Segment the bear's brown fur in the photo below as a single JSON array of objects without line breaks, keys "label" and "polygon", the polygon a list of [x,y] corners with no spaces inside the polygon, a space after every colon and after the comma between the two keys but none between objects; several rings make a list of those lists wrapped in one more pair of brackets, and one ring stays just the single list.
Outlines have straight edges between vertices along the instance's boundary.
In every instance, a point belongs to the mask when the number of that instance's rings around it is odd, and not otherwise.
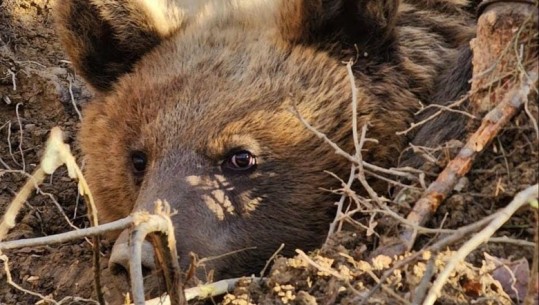
[{"label": "bear's brown fur", "polygon": [[443,72],[448,66],[457,65],[457,48],[468,43],[474,31],[466,10],[467,0],[409,0],[401,3],[397,0],[224,0],[218,1],[128,0],[58,0],[55,11],[60,36],[75,67],[96,91],[96,98],[85,107],[80,141],[86,161],[85,173],[96,200],[101,221],[106,222],[126,216],[134,209],[150,209],[156,199],[166,199],[178,213],[173,217],[182,267],[187,265],[190,250],[202,257],[214,256],[252,247],[257,247],[211,261],[208,265],[215,270],[217,278],[257,272],[282,242],[286,245],[285,255],[295,248],[311,249],[321,245],[333,215],[334,197],[324,189],[341,186],[325,169],[345,177],[351,164],[304,127],[289,109],[293,104],[306,120],[346,151],[353,152],[354,146],[351,134],[351,91],[345,63],[352,60],[358,95],[358,126],[369,124],[368,137],[378,139],[378,144],[368,143],[363,158],[380,165],[393,165],[408,139],[395,133],[408,127],[421,103],[428,105]]}]

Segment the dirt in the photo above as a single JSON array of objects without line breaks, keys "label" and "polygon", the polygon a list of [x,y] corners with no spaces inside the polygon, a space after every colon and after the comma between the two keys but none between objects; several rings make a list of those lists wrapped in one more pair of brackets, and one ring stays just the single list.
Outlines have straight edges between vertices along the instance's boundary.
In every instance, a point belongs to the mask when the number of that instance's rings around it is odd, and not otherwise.
[{"label": "dirt", "polygon": [[[80,79],[75,76],[55,34],[49,1],[0,1],[0,136],[0,159],[2,171],[0,175],[0,214],[3,214],[8,204],[39,162],[50,129],[55,126],[61,126],[66,135],[65,139],[77,152],[75,138],[80,121],[76,109],[91,98],[91,94]],[[9,265],[13,281],[29,290],[58,299],[68,296],[74,296],[90,298],[93,290],[92,251],[88,243],[83,240],[74,243],[51,247],[28,248],[4,252],[10,259]],[[41,186],[39,191],[26,203],[17,220],[17,226],[7,235],[9,240],[44,236],[73,230],[68,221],[81,228],[88,226],[85,207],[77,195],[76,184],[68,177],[64,169],[60,169]],[[11,304],[33,304],[41,298],[19,291],[6,283],[6,273],[1,273],[0,278],[0,303]],[[106,267],[106,259],[101,264]]]},{"label": "dirt", "polygon": [[[48,0],[0,0],[0,216],[4,213],[9,203],[39,162],[50,128],[60,126],[66,134],[65,140],[79,157],[76,135],[80,122],[78,112],[93,96],[81,79],[76,76],[55,35],[50,4]],[[339,275],[332,275],[299,258],[278,258],[266,281],[261,284],[245,282],[221,301],[226,304],[356,304],[376,285],[376,281],[388,268],[395,267],[396,271],[388,279],[387,285],[373,292],[369,302],[377,304],[401,304],[389,290],[403,297],[413,294],[430,259],[429,253],[424,253],[410,264],[399,266],[397,262],[406,258],[380,258],[378,264],[368,263],[370,251],[380,242],[395,232],[394,219],[375,227],[377,234],[368,234],[363,227],[338,234],[327,246],[309,256],[317,265],[337,271]],[[508,204],[519,191],[538,182],[539,141],[530,116],[523,111],[503,132],[477,161],[458,191],[454,192],[427,225],[433,228],[441,227],[455,229],[482,219]],[[13,282],[25,289],[70,304],[94,304],[92,249],[88,241],[81,240],[57,245],[4,251]],[[6,239],[11,240],[51,235],[89,226],[84,205],[77,193],[76,185],[61,168],[44,183],[25,205],[17,219],[17,224]],[[494,299],[503,304],[517,304],[517,297],[490,276],[492,265],[485,253],[497,258],[516,260],[523,259],[531,267],[534,247],[519,244],[498,242],[485,244],[469,255],[445,288],[439,304],[488,304]],[[495,235],[533,243],[535,216],[530,208],[525,208],[512,217]],[[107,266],[110,244],[101,245],[101,272],[105,296],[110,304],[119,304],[128,288],[125,278],[114,275]],[[6,271],[0,272],[0,304],[34,304],[42,299],[38,296],[21,290],[9,284]],[[433,262],[439,269],[453,253],[448,250],[440,253]],[[537,101],[529,101],[531,116],[538,118]],[[428,245],[432,236],[421,236],[418,248]],[[369,215],[359,218],[358,222],[366,226],[372,224]],[[457,249],[462,243],[455,243],[449,249]]]}]

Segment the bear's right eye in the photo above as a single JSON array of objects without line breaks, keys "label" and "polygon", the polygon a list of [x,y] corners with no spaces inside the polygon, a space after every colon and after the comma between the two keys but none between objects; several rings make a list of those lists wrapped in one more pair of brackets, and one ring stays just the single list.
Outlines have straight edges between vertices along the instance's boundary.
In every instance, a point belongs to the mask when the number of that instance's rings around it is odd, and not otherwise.
[{"label": "bear's right eye", "polygon": [[141,178],[144,174],[146,169],[147,163],[147,156],[144,152],[140,151],[133,151],[131,155],[131,160],[133,168],[133,172],[137,178]]}]

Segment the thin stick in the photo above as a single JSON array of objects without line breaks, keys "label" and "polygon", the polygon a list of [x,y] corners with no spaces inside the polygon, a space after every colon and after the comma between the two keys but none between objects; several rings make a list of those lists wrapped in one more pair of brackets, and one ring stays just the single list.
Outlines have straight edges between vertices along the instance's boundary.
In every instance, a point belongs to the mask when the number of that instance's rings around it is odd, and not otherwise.
[{"label": "thin stick", "polygon": [[19,142],[18,149],[20,153],[21,156],[22,168],[23,171],[26,171],[26,166],[24,154],[22,147],[24,136],[23,126],[22,125],[19,112],[19,106],[23,104],[22,103],[18,103],[15,108],[17,120],[19,128]]},{"label": "thin stick", "polygon": [[45,178],[45,173],[41,167],[38,167],[17,194],[7,209],[0,224],[0,241],[2,241],[6,236],[9,230],[14,227],[16,223],[15,221],[17,216],[27,199],[31,194],[37,186],[43,182]]},{"label": "thin stick", "polygon": [[295,252],[304,260],[309,264],[313,266],[319,270],[329,274],[335,277],[340,280],[344,280],[343,276],[335,270],[328,268],[322,266],[315,262],[307,255],[301,250],[296,248]]},{"label": "thin stick", "polygon": [[397,300],[402,304],[410,305],[410,302],[400,296],[394,291],[390,288],[383,284],[383,282],[376,276],[372,270],[367,270],[366,272],[377,284],[378,285],[395,300]]},{"label": "thin stick", "polygon": [[107,232],[114,231],[126,228],[133,224],[133,220],[132,215],[119,220],[97,226],[58,234],[35,238],[23,239],[10,241],[0,242],[0,251],[26,247],[31,247],[49,245],[61,243],[76,239],[92,236],[101,235]]},{"label": "thin stick", "polygon": [[412,305],[419,305],[421,301],[424,297],[428,291],[428,287],[430,286],[430,282],[435,272],[435,256],[431,255],[430,259],[428,260],[424,274],[419,284],[415,290],[414,293],[414,297],[412,301]]},{"label": "thin stick", "polygon": [[16,160],[14,155],[13,153],[11,141],[11,123],[9,120],[8,123],[7,134],[8,150],[12,160],[14,161],[14,163],[21,166],[21,164]]},{"label": "thin stick", "polygon": [[[335,233],[335,228],[336,230],[337,225],[341,220],[342,219],[344,202],[349,196],[344,191],[339,200],[336,204],[337,206],[337,210],[335,214],[335,217],[333,221],[330,225],[330,226],[326,239],[325,243],[327,243],[332,235]],[[353,164],[351,167],[349,178],[347,182],[343,187],[350,189],[355,179],[355,174],[356,168]]]},{"label": "thin stick", "polygon": [[536,247],[536,243],[524,240],[510,238],[506,236],[503,237],[494,237],[489,239],[488,242],[491,243],[505,243],[512,244],[524,247]]},{"label": "thin stick", "polygon": [[[437,252],[451,244],[464,239],[464,237],[468,236],[472,233],[481,229],[494,219],[499,214],[495,213],[488,216],[480,220],[456,230],[451,234],[443,238],[419,252],[412,253],[412,255],[406,257],[402,260],[398,262],[391,268],[384,272],[381,278],[382,282],[394,274],[394,271],[410,263],[419,257],[424,251]],[[377,249],[376,252],[389,256],[398,255],[406,251],[402,248],[402,244],[381,250]],[[370,290],[360,305],[365,303],[380,287],[378,284]],[[444,233],[447,229],[429,229],[434,230],[438,231],[432,233]],[[384,210],[380,211],[384,213]]]},{"label": "thin stick", "polygon": [[11,69],[7,69],[6,75],[7,74],[9,74],[11,76],[13,88],[13,91],[17,91],[16,76],[16,75]]},{"label": "thin stick", "polygon": [[[364,172],[362,156],[361,153],[357,153],[356,156],[360,161],[358,166],[358,173],[356,177],[360,182],[363,187],[367,192],[368,193],[370,198],[375,201],[378,205],[379,206],[383,206],[383,204],[381,200],[377,194],[368,183],[366,180]],[[367,125],[362,126],[362,131],[359,145],[360,149],[364,144],[364,140],[366,135],[367,128]],[[373,207],[368,207],[371,208]]]},{"label": "thin stick", "polygon": [[433,284],[423,304],[424,305],[432,305],[436,300],[448,278],[457,265],[459,263],[465,259],[468,254],[487,241],[517,210],[526,204],[531,200],[539,197],[539,184],[535,184],[518,193],[510,203],[502,210],[499,212],[497,217],[490,222],[488,226],[476,234],[461,247],[451,258],[446,265],[443,271],[438,275],[436,280]]},{"label": "thin stick", "polygon": [[[63,135],[62,131],[58,126],[51,129],[44,154],[40,165],[47,174],[51,174],[60,166],[65,164],[68,170],[69,177],[78,181],[78,189],[80,194],[84,196],[88,212],[88,217],[92,226],[98,226],[98,222],[97,211],[92,194],[81,170],[77,164],[75,159],[71,152],[69,145],[63,142]],[[105,305],[104,295],[101,289],[100,280],[100,267],[99,244],[100,246],[99,234],[93,237],[93,260],[94,282],[95,289],[98,301],[101,305]]]},{"label": "thin stick", "polygon": [[[233,290],[238,281],[239,281],[243,278],[235,278],[231,279],[227,279],[207,284],[185,289],[185,293],[186,301],[197,299],[203,299],[220,295],[224,294]],[[164,295],[164,296],[146,301],[145,305],[170,305],[170,299],[168,295]],[[264,279],[257,277],[251,277],[250,279],[254,282],[259,282]]]},{"label": "thin stick", "polygon": [[165,202],[158,200],[156,203],[155,214],[150,214],[144,211],[136,212],[133,215],[135,226],[131,232],[129,238],[130,250],[129,269],[134,305],[145,305],[141,257],[142,243],[147,235],[156,232],[167,237],[161,240],[157,244],[155,238],[153,240],[157,258],[163,270],[167,287],[167,292],[171,298],[171,305],[182,305],[186,304],[185,298],[181,281],[177,255],[173,224],[170,218],[170,206]]},{"label": "thin stick", "polygon": [[[321,139],[327,144],[334,149],[335,153],[343,157],[352,163],[358,165],[360,161],[342,149],[335,143],[328,138],[325,134],[319,131],[314,127],[308,123],[298,111],[295,106],[291,106],[290,110],[300,121],[304,126],[316,136]],[[413,180],[417,180],[417,177],[408,173],[402,172],[394,168],[390,169],[386,169],[364,161],[361,161],[361,164],[367,169],[387,174],[403,177]]]},{"label": "thin stick", "polygon": [[131,283],[132,294],[135,305],[144,305],[145,301],[143,279],[141,258],[142,244],[146,236],[150,232],[154,232],[154,228],[149,228],[147,224],[142,224],[139,226],[130,233],[129,241],[130,247],[129,270],[129,275]]},{"label": "thin stick", "polygon": [[271,263],[280,252],[284,249],[285,245],[283,242],[279,247],[266,262],[265,266],[264,267],[260,273],[260,277],[262,277],[264,276],[266,271]]},{"label": "thin stick", "polygon": [[68,87],[70,95],[71,102],[79,118],[79,121],[82,121],[83,118],[81,113],[79,110],[75,100],[72,88],[72,80],[73,76],[72,76],[68,78],[69,83],[69,87]]},{"label": "thin stick", "polygon": [[[451,109],[458,106],[468,99],[469,95],[465,95],[465,96],[458,100],[447,106],[440,106],[441,109],[432,115],[421,121],[412,123],[411,122],[410,127],[405,130],[397,132],[395,133],[398,135],[403,135],[418,127],[423,125],[428,122],[442,114],[445,110]],[[423,111],[429,107],[425,107],[416,113],[417,114]],[[453,110],[455,112],[462,113],[461,111]],[[464,112],[467,116],[471,116],[472,115]],[[476,118],[473,115],[472,118]]]},{"label": "thin stick", "polygon": [[[463,111],[456,109],[451,108],[454,107],[461,105],[459,104],[463,102],[466,100],[461,98],[458,102],[460,103],[456,104],[458,103],[453,103],[448,106],[437,104],[431,104],[424,107],[414,114],[416,114],[416,115],[428,109],[432,108],[436,108],[445,110],[449,112],[453,112],[461,114],[466,116],[472,119],[476,119],[478,118],[474,115],[465,111]],[[465,97],[469,97],[468,93]]]},{"label": "thin stick", "polygon": [[[436,180],[428,188],[414,206],[413,210],[408,214],[407,219],[419,225],[423,225],[437,209],[440,204],[448,195],[453,189],[460,178],[467,174],[471,167],[475,158],[498,134],[501,130],[518,111],[528,98],[531,88],[537,82],[538,76],[536,69],[532,69],[529,73],[530,77],[528,82],[523,82],[520,86],[510,89],[505,95],[500,103],[484,117],[481,125],[475,133],[471,135],[464,147],[460,150],[457,156],[449,162],[445,169],[441,172]],[[407,226],[399,237],[403,242],[406,250],[410,250],[414,243],[418,231]]]}]

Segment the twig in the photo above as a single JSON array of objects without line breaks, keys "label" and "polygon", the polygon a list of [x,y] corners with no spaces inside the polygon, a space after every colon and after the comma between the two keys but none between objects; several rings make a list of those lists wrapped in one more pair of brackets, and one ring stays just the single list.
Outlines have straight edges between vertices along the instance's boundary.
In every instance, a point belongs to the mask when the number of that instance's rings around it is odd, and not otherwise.
[{"label": "twig", "polygon": [[[27,182],[9,206],[3,221],[0,225],[0,241],[4,238],[9,229],[13,228],[15,224],[15,218],[24,203],[34,189],[43,182],[46,174],[50,175],[59,167],[65,164],[67,168],[70,177],[79,181],[79,192],[85,196],[88,207],[90,221],[93,226],[98,225],[97,214],[92,195],[79,167],[77,165],[68,145],[63,142],[63,137],[62,132],[57,126],[51,130],[49,138],[47,142],[44,154],[39,167],[35,171],[31,178]],[[96,292],[100,304],[105,305],[104,297],[100,287],[99,239],[97,235],[93,239],[94,261],[94,272]],[[25,165],[23,156],[23,173]],[[22,155],[21,145],[19,147]],[[16,108],[18,118],[18,108]],[[22,141],[22,132],[21,134],[21,143]]]},{"label": "twig", "polygon": [[[380,206],[382,205],[380,198],[367,182],[365,176],[364,163],[362,159],[362,149],[366,140],[367,123],[362,126],[361,135],[358,134],[357,110],[358,106],[358,89],[355,84],[355,80],[352,68],[352,63],[350,60],[346,66],[352,94],[352,132],[355,149],[354,161],[352,164],[348,181],[343,187],[346,189],[350,189],[355,179],[357,178],[372,199]],[[334,219],[330,226],[326,239],[326,243],[334,233],[335,229],[342,218],[344,202],[348,196],[345,191],[337,203],[337,211]],[[332,147],[339,147],[333,143]],[[327,139],[327,137],[323,134],[323,138]],[[372,205],[367,207],[372,209]],[[302,120],[302,122],[307,123]]]},{"label": "twig", "polygon": [[[194,299],[203,299],[220,295],[232,291],[237,283],[243,278],[234,278],[232,279],[227,279],[191,288],[185,289],[186,302]],[[170,305],[170,299],[168,295],[164,295],[164,296],[146,301],[145,305]],[[263,280],[262,278],[251,277],[252,282],[259,282]]]},{"label": "twig", "polygon": [[[8,147],[11,156],[12,156],[11,149],[10,139],[10,135],[11,131],[10,130],[11,126],[11,122],[9,121],[8,121],[1,126],[0,125],[0,129],[1,131],[4,127],[8,126],[8,128],[7,132],[8,136],[7,138],[9,149]],[[11,167],[1,158],[0,157],[0,162],[4,167],[6,169],[11,169]]]},{"label": "twig", "polygon": [[359,139],[358,134],[357,110],[358,106],[358,88],[356,87],[354,75],[352,69],[352,61],[349,61],[346,66],[352,94],[351,109],[352,107],[352,135],[355,148],[355,158],[359,158],[361,154],[362,146]]},{"label": "twig", "polygon": [[258,247],[254,246],[252,247],[247,247],[230,251],[219,255],[205,257],[198,259],[197,264],[203,264],[210,261],[215,260],[216,260],[232,255],[239,253],[244,251],[253,250],[257,248]]},{"label": "twig", "polygon": [[173,227],[168,213],[166,216],[166,220],[168,220],[168,235],[159,233],[150,235],[154,249],[157,261],[163,273],[166,286],[166,290],[174,305],[180,305],[187,304],[185,299],[178,257],[176,250],[175,240]]},{"label": "twig", "polygon": [[19,128],[19,143],[18,148],[21,156],[22,168],[23,171],[26,171],[26,166],[24,154],[22,147],[24,136],[23,126],[22,125],[19,112],[19,106],[23,104],[21,103],[17,103],[16,108],[15,106],[16,116]]},{"label": "twig", "polygon": [[428,261],[426,267],[424,274],[419,284],[415,290],[414,293],[414,297],[412,301],[412,305],[419,305],[421,301],[424,297],[428,291],[428,287],[430,286],[430,282],[435,272],[435,256],[433,255],[432,254]]},{"label": "twig", "polygon": [[[101,235],[108,232],[124,229],[134,224],[134,219],[132,215],[121,219],[94,227],[52,235],[44,237],[32,238],[10,241],[0,242],[0,251],[5,250],[28,247],[32,247],[62,243],[70,240],[97,235]],[[240,279],[236,278],[219,281],[213,283],[187,289],[185,289],[185,296],[187,301],[197,298],[202,298],[219,295],[231,291]],[[146,301],[145,305],[156,304],[162,304],[164,305],[171,304],[168,295],[162,298],[158,298]],[[7,257],[0,255],[0,259],[7,263]],[[262,278],[253,277],[253,281],[260,281]],[[46,300],[53,302],[50,298],[42,297]],[[60,300],[59,304],[63,303]],[[9,277],[11,274],[7,273]]]},{"label": "twig", "polygon": [[[197,299],[206,298],[223,294],[233,290],[238,281],[242,278],[235,278],[233,279],[228,279],[187,289],[185,291],[186,300],[188,301],[197,298]],[[262,278],[252,277],[252,281],[258,282],[262,280]]]},{"label": "twig", "polygon": [[[356,158],[361,162],[358,162],[358,172],[356,175],[356,177],[360,182],[363,187],[367,192],[368,193],[370,198],[375,201],[378,205],[379,206],[383,206],[382,201],[377,194],[368,183],[365,177],[363,165],[361,152],[360,151],[356,153]],[[359,145],[357,146],[361,149],[364,143],[364,141],[367,129],[367,125],[362,126],[362,131]]]},{"label": "twig", "polygon": [[[447,106],[442,106],[438,105],[441,109],[432,115],[418,122],[414,122],[410,124],[410,127],[405,130],[397,132],[395,133],[398,135],[404,135],[416,128],[423,125],[428,122],[442,114],[445,110],[451,109],[451,111],[466,115],[467,116],[472,116],[472,118],[476,118],[474,116],[468,113],[452,109],[452,107],[457,107],[469,98],[469,93],[458,100]],[[417,114],[423,111],[429,107],[425,107],[420,110],[415,114]]]},{"label": "twig", "polygon": [[358,115],[357,111],[358,105],[358,89],[355,83],[354,75],[352,69],[352,63],[351,61],[347,63],[347,71],[352,93],[352,132],[355,149],[355,158],[358,160],[357,165],[358,174],[357,172],[356,177],[367,192],[373,201],[380,205],[382,204],[380,199],[374,190],[370,186],[367,182],[364,174],[364,170],[362,154],[362,150],[365,143],[367,139],[366,135],[368,123],[366,123],[362,126],[361,133],[362,134],[358,134],[358,124],[357,119]]},{"label": "twig", "polygon": [[401,216],[401,215],[391,210],[391,209],[384,205],[381,209],[376,209],[372,211],[378,213],[382,214],[387,215],[400,222],[413,228],[419,232],[426,234],[438,234],[442,233],[447,234],[455,233],[457,230],[450,229],[430,228],[421,226],[414,223]]},{"label": "twig", "polygon": [[26,201],[36,187],[44,181],[45,177],[45,173],[42,168],[38,167],[17,194],[9,206],[4,214],[2,222],[0,224],[0,241],[2,241],[6,236],[9,230],[15,226],[16,222],[15,223],[16,217]]},{"label": "twig", "polygon": [[[34,189],[40,194],[49,197],[52,202],[62,216],[66,221],[67,225],[76,230],[80,228],[73,224],[73,223],[65,213],[61,205],[51,193],[46,192],[41,189],[39,185],[42,182],[38,183],[34,180]],[[6,173],[12,173],[19,174],[24,176],[28,179],[33,179],[31,174],[21,170],[13,170],[10,169],[6,170],[0,170],[0,176]],[[93,244],[90,240],[86,238],[86,240],[89,244],[93,246]],[[17,193],[14,194],[17,196]]]},{"label": "twig", "polygon": [[[460,228],[456,230],[434,229],[426,230],[427,228],[418,227],[418,230],[426,232],[433,231],[433,233],[443,233],[453,231],[453,233],[443,238],[419,252],[412,253],[411,256],[407,256],[396,264],[382,275],[381,280],[383,282],[394,273],[394,271],[410,263],[419,257],[425,251],[429,251],[434,253],[440,251],[444,248],[453,243],[463,240],[463,238],[481,229],[494,219],[499,214],[495,213],[471,224]],[[376,253],[385,255],[391,257],[405,252],[401,244],[393,245],[386,248],[377,249]],[[380,287],[378,284],[370,290],[361,304],[364,304],[368,298],[374,294]],[[391,216],[394,216],[390,213],[387,213]],[[384,213],[384,210],[380,211]]]},{"label": "twig", "polygon": [[7,69],[7,72],[6,73],[10,75],[12,80],[13,90],[13,91],[17,91],[16,76],[16,75],[11,69]]},{"label": "twig", "polygon": [[326,268],[315,262],[301,250],[296,248],[295,252],[304,260],[309,264],[321,271],[329,274],[340,280],[345,280],[345,278],[340,274],[336,271],[330,268]]},{"label": "twig", "polygon": [[[343,214],[343,210],[344,202],[348,196],[344,191],[337,203],[336,202],[337,210],[335,214],[335,217],[330,226],[326,239],[325,243],[327,243],[332,235],[334,234],[338,223],[339,223]],[[351,167],[349,178],[347,182],[343,187],[349,189],[350,189],[355,179],[355,174],[356,168],[353,164]]]},{"label": "twig", "polygon": [[[474,115],[465,111],[460,110],[451,108],[454,107],[459,106],[466,99],[460,98],[457,102],[453,103],[448,106],[437,104],[431,104],[424,107],[417,112],[416,111],[416,115],[428,109],[432,108],[436,108],[450,112],[461,114],[475,120],[478,118]],[[467,98],[470,95],[466,95]]]},{"label": "twig", "polygon": [[[316,136],[321,139],[327,144],[334,149],[335,153],[345,158],[352,163],[358,165],[360,161],[339,147],[336,143],[332,141],[323,133],[319,131],[314,127],[307,122],[299,112],[295,106],[291,106],[290,110],[300,121],[304,126]],[[403,172],[393,168],[391,169],[386,169],[376,165],[363,161],[360,163],[367,169],[383,173],[397,176],[407,178],[413,180],[417,180],[417,177],[408,173]]]},{"label": "twig", "polygon": [[131,232],[129,239],[130,249],[129,270],[134,304],[141,305],[145,304],[143,279],[141,258],[142,244],[148,234],[156,232],[166,236],[165,242],[157,245],[153,239],[158,260],[163,268],[167,285],[167,291],[171,299],[171,305],[181,305],[186,304],[185,297],[182,289],[178,261],[176,251],[176,245],[173,226],[170,217],[170,206],[165,202],[158,200],[156,203],[155,214],[152,215],[145,211],[135,212],[133,216],[135,226]]},{"label": "twig", "polygon": [[70,240],[99,235],[112,231],[124,229],[133,224],[133,220],[132,215],[119,220],[93,227],[52,235],[42,237],[0,242],[0,250],[6,250],[27,247],[31,247],[56,244],[65,242]]},{"label": "twig", "polygon": [[97,211],[94,200],[86,180],[74,157],[71,153],[69,145],[63,142],[63,134],[60,128],[54,126],[51,130],[45,151],[41,162],[41,166],[45,172],[50,175],[59,167],[65,164],[67,168],[69,177],[78,181],[79,193],[85,197],[85,200],[88,206],[88,212],[90,221],[93,226],[98,225]]},{"label": "twig", "polygon": [[8,123],[7,134],[8,150],[12,160],[14,161],[14,163],[20,166],[22,165],[16,160],[16,159],[13,153],[11,141],[11,123],[9,120]]},{"label": "twig", "polygon": [[[80,194],[84,196],[88,212],[88,217],[92,226],[98,226],[98,222],[97,211],[93,197],[85,178],[74,157],[71,153],[69,145],[63,142],[63,133],[59,127],[54,127],[51,130],[40,166],[47,174],[51,175],[59,167],[65,164],[67,168],[69,177],[78,181],[78,189]],[[100,278],[100,260],[99,251],[100,245],[99,234],[93,237],[93,260],[94,282],[95,289],[98,301],[101,305],[105,305],[104,295],[101,289]]]},{"label": "twig", "polygon": [[266,271],[271,263],[280,252],[284,249],[285,245],[283,242],[279,247],[266,262],[265,266],[264,267],[261,271],[260,273],[260,277],[264,277]]},{"label": "twig", "polygon": [[[412,211],[408,214],[407,219],[417,224],[422,225],[426,222],[452,190],[460,178],[464,176],[470,169],[475,158],[495,137],[499,132],[518,111],[528,97],[531,88],[537,81],[538,76],[536,70],[532,69],[529,73],[530,77],[528,82],[523,82],[520,86],[512,88],[507,92],[500,103],[485,116],[479,129],[470,137],[465,145],[454,159],[449,162],[445,169],[441,172],[436,180],[428,188],[417,202]],[[415,241],[417,235],[417,231],[407,226],[400,236],[407,250],[411,249]]]},{"label": "twig", "polygon": [[537,245],[533,242],[532,242],[524,240],[510,238],[506,236],[502,237],[493,237],[488,240],[489,243],[505,243],[512,244],[524,247],[534,247]]},{"label": "twig", "polygon": [[402,304],[410,305],[409,304],[411,303],[409,301],[405,299],[400,296],[394,291],[388,287],[376,276],[372,270],[366,270],[366,272],[377,284],[378,285],[395,300],[397,300]]},{"label": "twig", "polygon": [[414,189],[419,190],[420,188],[416,186],[403,183],[389,178],[387,178],[384,176],[380,175],[368,170],[364,170],[365,174],[371,177],[373,177],[381,180],[387,182],[387,183],[395,186],[399,186],[402,189]]},{"label": "twig", "polygon": [[466,256],[474,250],[481,244],[488,241],[489,238],[520,208],[526,204],[531,200],[539,197],[539,184],[535,184],[518,193],[511,202],[503,209],[497,213],[497,217],[492,220],[483,230],[476,234],[461,247],[451,258],[447,263],[443,271],[438,275],[436,280],[433,284],[423,304],[424,305],[433,305],[440,293],[443,286],[458,263],[464,260]]},{"label": "twig", "polygon": [[74,78],[71,74],[69,78],[68,76],[69,86],[68,88],[69,90],[71,102],[79,118],[79,121],[82,121],[82,115],[78,108],[78,107],[75,100],[72,88],[72,78]]},{"label": "twig", "polygon": [[46,68],[48,67],[38,62],[29,60],[25,60],[23,61],[14,61],[15,63],[20,64],[33,64],[38,66],[42,68]]},{"label": "twig", "polygon": [[301,122],[304,126],[316,136],[321,139],[327,144],[331,146],[334,150],[336,154],[341,156],[345,158],[354,164],[358,164],[358,160],[348,153],[340,148],[337,144],[332,141],[323,133],[319,131],[307,122],[301,115],[297,109],[294,104],[290,109],[290,110]]}]

